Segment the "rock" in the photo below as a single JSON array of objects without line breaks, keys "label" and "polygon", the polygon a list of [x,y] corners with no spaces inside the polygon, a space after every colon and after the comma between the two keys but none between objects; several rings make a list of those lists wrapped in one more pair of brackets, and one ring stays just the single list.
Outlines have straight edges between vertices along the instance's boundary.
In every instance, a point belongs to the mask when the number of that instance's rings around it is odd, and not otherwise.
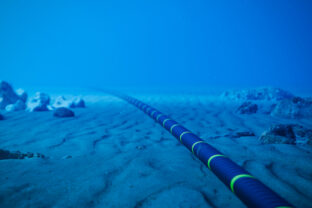
[{"label": "rock", "polygon": [[56,117],[71,117],[75,116],[73,111],[70,110],[70,109],[63,107],[59,107],[61,108],[56,108],[53,115]]},{"label": "rock", "polygon": [[236,138],[247,137],[255,136],[256,135],[252,132],[237,132],[229,136],[232,138]]},{"label": "rock", "polygon": [[20,155],[22,154],[18,152],[12,153],[11,152],[6,150],[1,150],[0,148],[0,160],[9,159],[23,159],[22,155]]},{"label": "rock", "polygon": [[282,124],[278,124],[280,125],[271,126],[269,130],[264,132],[259,139],[263,143],[267,143],[265,144],[272,143],[295,144],[312,144],[312,130],[296,124],[288,124],[286,125]]},{"label": "rock", "polygon": [[53,107],[57,108],[61,107],[72,108],[83,108],[85,107],[85,103],[83,99],[79,97],[75,98],[72,100],[67,100],[64,96],[61,96],[57,97],[53,105]]},{"label": "rock", "polygon": [[83,99],[79,97],[78,97],[74,99],[71,106],[73,108],[85,108],[85,103]]},{"label": "rock", "polygon": [[294,97],[294,98],[280,101],[276,104],[271,113],[272,116],[276,116],[288,118],[312,118],[312,101],[298,97]]},{"label": "rock", "polygon": [[292,127],[294,133],[296,137],[296,144],[308,144],[312,145],[312,130],[304,127],[303,126],[294,124]]},{"label": "rock", "polygon": [[20,99],[14,104],[10,104],[6,106],[5,110],[9,112],[24,110],[26,108],[26,104],[21,100]]},{"label": "rock", "polygon": [[27,93],[22,89],[20,88],[16,90],[16,93],[20,100],[24,102],[25,104],[26,102],[28,97]]},{"label": "rock", "polygon": [[1,81],[0,84],[0,109],[5,109],[6,106],[10,104],[14,104],[19,98],[15,92],[14,91],[10,84],[4,81]]},{"label": "rock", "polygon": [[27,151],[26,156],[29,158],[33,158],[34,157],[34,153],[28,152]]},{"label": "rock", "polygon": [[50,99],[49,95],[45,94],[46,93],[37,92],[35,96],[28,103],[28,110],[32,112],[37,111],[46,111],[50,110],[50,105],[49,107]]},{"label": "rock", "polygon": [[33,98],[37,101],[41,101],[39,102],[44,105],[49,105],[50,103],[50,99],[49,95],[45,94],[46,93],[37,92],[35,98]]},{"label": "rock", "polygon": [[46,156],[40,153],[35,153],[35,157],[42,158],[48,158]]},{"label": "rock", "polygon": [[245,102],[241,105],[240,105],[236,111],[237,113],[244,114],[252,114],[256,113],[258,109],[258,105],[256,104],[254,104],[248,101],[249,102]]},{"label": "rock", "polygon": [[146,146],[144,145],[140,145],[136,146],[136,149],[141,150],[147,149],[146,148]]},{"label": "rock", "polygon": [[271,103],[262,104],[264,103],[260,104],[258,104],[258,110],[257,112],[264,114],[270,115],[272,111],[273,111],[276,106],[276,105],[274,102],[273,104]]},{"label": "rock", "polygon": [[14,152],[12,152],[5,150],[0,149],[0,160],[9,159],[21,159],[37,157],[40,158],[45,158],[45,156],[39,153],[34,153],[36,154],[32,153],[28,152],[29,153],[22,153],[18,151]]},{"label": "rock", "polygon": [[61,159],[71,159],[73,157],[70,155],[66,155]]},{"label": "rock", "polygon": [[295,144],[296,142],[296,137],[292,127],[292,125],[286,125],[281,124],[277,125],[271,126],[269,130],[264,132],[260,137],[259,140],[264,144]]},{"label": "rock", "polygon": [[221,96],[221,98],[239,101],[242,100],[253,100],[253,101],[257,100],[276,101],[286,99],[290,99],[294,97],[292,94],[284,90],[277,88],[258,88],[254,89],[236,90],[234,90],[224,92]]},{"label": "rock", "polygon": [[229,100],[233,100],[243,102],[238,108],[235,112],[242,114],[247,114],[258,113],[267,114],[273,116],[288,118],[312,118],[312,98],[302,98],[294,95],[288,92],[278,88],[259,88],[257,89],[252,89],[232,91],[227,91],[222,94],[221,97]]},{"label": "rock", "polygon": [[72,103],[73,102],[69,100],[65,100],[67,99],[63,96],[58,96],[60,97],[57,97],[53,105],[53,107],[57,108],[64,107],[68,108],[71,107]]}]

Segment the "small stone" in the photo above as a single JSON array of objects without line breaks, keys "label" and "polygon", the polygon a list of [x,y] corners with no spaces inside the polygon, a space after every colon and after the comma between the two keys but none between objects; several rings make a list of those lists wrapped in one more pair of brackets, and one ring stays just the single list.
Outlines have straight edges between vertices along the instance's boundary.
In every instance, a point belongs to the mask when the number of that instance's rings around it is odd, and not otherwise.
[{"label": "small stone", "polygon": [[56,117],[71,117],[75,116],[73,111],[70,110],[70,109],[63,107],[62,107],[55,109],[53,116],[54,115]]},{"label": "small stone", "polygon": [[38,105],[36,106],[29,111],[33,112],[37,112],[47,111],[51,110],[47,107],[49,106],[42,105]]},{"label": "small stone", "polygon": [[28,152],[27,155],[28,158],[33,158],[34,157],[34,153]]},{"label": "small stone", "polygon": [[256,135],[252,132],[237,132],[230,137],[234,138],[247,137],[251,137]]},{"label": "small stone", "polygon": [[71,159],[73,157],[70,155],[66,155],[61,159]]},{"label": "small stone", "polygon": [[141,150],[146,149],[146,146],[144,145],[139,145],[135,147],[137,148],[135,149]]},{"label": "small stone", "polygon": [[46,158],[45,155],[44,155],[40,153],[34,153],[34,157],[41,158]]}]

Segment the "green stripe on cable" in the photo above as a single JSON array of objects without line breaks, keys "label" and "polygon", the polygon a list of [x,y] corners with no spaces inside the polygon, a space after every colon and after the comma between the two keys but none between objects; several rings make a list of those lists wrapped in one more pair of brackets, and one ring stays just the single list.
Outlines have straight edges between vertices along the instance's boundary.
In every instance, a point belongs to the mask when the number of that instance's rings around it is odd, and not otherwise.
[{"label": "green stripe on cable", "polygon": [[162,115],[163,114],[159,114],[156,118],[157,122],[158,120]]},{"label": "green stripe on cable", "polygon": [[165,123],[171,119],[165,119],[163,122],[163,127],[165,127]]},{"label": "green stripe on cable", "polygon": [[217,154],[210,156],[208,160],[207,165],[209,168],[210,169],[211,169],[210,164],[213,158],[214,159],[216,157],[226,157],[224,155],[220,154]]},{"label": "green stripe on cable", "polygon": [[195,142],[192,146],[192,152],[194,155],[194,148],[196,145],[200,143],[204,143],[204,141],[199,141]]},{"label": "green stripe on cable", "polygon": [[230,187],[233,193],[235,193],[234,190],[234,185],[237,180],[241,178],[254,178],[255,180],[255,177],[251,175],[247,174],[242,174],[238,175],[232,178],[230,185]]},{"label": "green stripe on cable", "polygon": [[292,208],[294,207],[286,206],[279,206],[277,207],[274,208]]},{"label": "green stripe on cable", "polygon": [[153,110],[151,114],[152,118],[154,115],[154,113],[158,112],[155,110]]},{"label": "green stripe on cable", "polygon": [[172,131],[174,127],[179,126],[179,124],[175,124],[171,126],[170,131],[172,135]]},{"label": "green stripe on cable", "polygon": [[192,133],[188,131],[184,131],[186,132],[181,133],[180,137],[180,141],[182,144],[182,136],[185,134]]}]

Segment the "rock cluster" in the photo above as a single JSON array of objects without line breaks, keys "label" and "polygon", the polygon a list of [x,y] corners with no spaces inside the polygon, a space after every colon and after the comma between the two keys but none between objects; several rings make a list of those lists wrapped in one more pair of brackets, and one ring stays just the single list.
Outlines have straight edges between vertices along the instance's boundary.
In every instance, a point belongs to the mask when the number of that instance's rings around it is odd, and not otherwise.
[{"label": "rock cluster", "polygon": [[221,98],[239,101],[247,101],[245,100],[254,101],[258,101],[262,100],[271,101],[276,101],[286,99],[290,99],[294,97],[295,96],[286,91],[279,88],[272,88],[268,87],[268,88],[245,89],[246,90],[235,90],[225,91],[221,96]]},{"label": "rock cluster", "polygon": [[221,96],[222,99],[233,100],[242,104],[236,109],[236,113],[243,114],[249,114],[258,113],[269,114],[273,116],[288,118],[312,118],[312,98],[303,98],[295,96],[289,92],[278,88],[258,88],[256,89],[250,89],[233,91],[228,91],[224,92]]},{"label": "rock cluster", "polygon": [[[63,96],[56,98],[55,102],[51,106],[51,100],[49,95],[45,93],[41,92],[37,92],[34,97],[31,97],[27,103],[28,96],[26,92],[22,89],[17,89],[15,93],[12,86],[8,83],[4,81],[0,81],[0,109],[4,109],[8,112],[24,110],[26,109],[31,112],[35,112],[46,111],[54,110],[54,116],[59,117],[70,117],[74,116],[74,112],[68,108],[85,108],[85,103],[83,99],[79,97],[75,97],[74,99],[68,100]],[[0,120],[3,120],[5,118],[0,114]]]},{"label": "rock cluster", "polygon": [[300,125],[294,124],[279,124],[270,127],[269,130],[265,131],[260,137],[259,140],[264,144],[312,144],[312,130],[306,128]]},{"label": "rock cluster", "polygon": [[26,106],[25,103],[27,99],[27,94],[21,89],[18,90],[18,93],[14,92],[13,87],[8,83],[4,81],[0,81],[0,109],[5,109],[11,111],[24,110]]},{"label": "rock cluster", "polygon": [[0,160],[11,159],[21,159],[37,157],[38,158],[44,158],[46,157],[42,154],[38,153],[32,153],[30,152],[26,153],[22,153],[18,151],[14,152],[12,152],[5,150],[0,149]]},{"label": "rock cluster", "polygon": [[68,108],[70,107],[70,103],[72,103],[68,100],[65,100],[67,99],[63,96],[60,96],[56,98],[54,104],[52,106],[55,108],[65,107]]},{"label": "rock cluster", "polygon": [[57,97],[53,105],[54,108],[64,107],[69,108],[83,108],[85,107],[85,103],[83,99],[79,97],[77,97],[71,100],[67,100],[64,96],[60,96],[58,97]]},{"label": "rock cluster", "polygon": [[24,103],[23,101],[19,99],[19,100],[16,101],[16,103],[7,105],[5,108],[6,111],[8,112],[17,111],[24,110],[26,107],[25,101]]},{"label": "rock cluster", "polygon": [[246,102],[245,102],[237,108],[236,112],[242,114],[252,114],[257,113],[258,109],[258,105],[253,103],[249,101],[248,101]]},{"label": "rock cluster", "polygon": [[35,96],[32,98],[28,104],[28,109],[30,112],[43,111],[47,111],[51,109],[49,105],[50,103],[50,99],[49,95],[45,94],[46,93],[37,92]]},{"label": "rock cluster", "polygon": [[295,97],[291,99],[287,99],[280,101],[276,104],[274,109],[272,110],[271,115],[276,116],[288,118],[297,118],[312,117],[312,101],[308,99],[304,99],[299,97]]}]

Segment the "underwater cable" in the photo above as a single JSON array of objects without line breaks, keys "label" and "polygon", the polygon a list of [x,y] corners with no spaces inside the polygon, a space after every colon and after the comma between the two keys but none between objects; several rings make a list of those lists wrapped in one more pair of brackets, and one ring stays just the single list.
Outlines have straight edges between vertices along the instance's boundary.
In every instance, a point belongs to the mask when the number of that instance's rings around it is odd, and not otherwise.
[{"label": "underwater cable", "polygon": [[251,208],[291,208],[294,207],[268,187],[261,182],[241,167],[207,143],[206,143],[192,132],[188,130],[178,123],[154,108],[136,99],[129,96],[116,93],[111,93],[120,98],[137,107],[156,121],[172,134],[174,136],[188,149],[208,167],[244,204]]}]

